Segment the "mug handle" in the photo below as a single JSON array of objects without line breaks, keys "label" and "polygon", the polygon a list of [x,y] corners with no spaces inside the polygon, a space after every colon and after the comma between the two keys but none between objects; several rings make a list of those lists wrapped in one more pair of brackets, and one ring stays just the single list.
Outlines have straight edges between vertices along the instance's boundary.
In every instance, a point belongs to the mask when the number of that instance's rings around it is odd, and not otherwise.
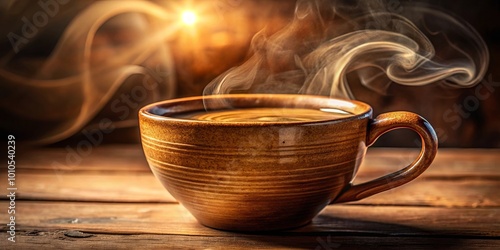
[{"label": "mug handle", "polygon": [[435,132],[430,123],[420,116],[415,113],[401,111],[397,112],[392,112],[381,114],[369,122],[366,144],[370,147],[381,135],[392,130],[400,128],[408,128],[417,132],[420,137],[422,142],[422,146],[420,154],[410,165],[398,171],[364,183],[355,185],[350,184],[329,204],[356,201],[393,188],[400,186],[413,180],[425,171],[434,159],[437,152],[438,144],[438,140]]}]

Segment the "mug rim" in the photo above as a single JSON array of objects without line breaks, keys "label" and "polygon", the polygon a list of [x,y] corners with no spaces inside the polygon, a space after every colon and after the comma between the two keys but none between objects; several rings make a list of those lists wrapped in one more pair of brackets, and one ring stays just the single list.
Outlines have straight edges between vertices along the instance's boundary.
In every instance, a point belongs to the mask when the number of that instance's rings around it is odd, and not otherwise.
[{"label": "mug rim", "polygon": [[[336,98],[326,96],[314,95],[290,94],[274,94],[257,93],[253,94],[227,94],[213,95],[197,96],[178,98],[160,101],[149,104],[143,107],[139,111],[139,116],[160,122],[164,122],[175,123],[179,125],[197,125],[220,126],[263,126],[286,125],[305,125],[314,124],[337,123],[360,119],[371,118],[373,112],[371,106],[361,101]],[[193,119],[187,119],[165,115],[173,112],[166,112],[160,115],[152,112],[152,110],[161,108],[162,105],[166,111],[168,107],[173,107],[173,105],[183,103],[187,104],[191,102],[218,99],[224,98],[229,99],[245,98],[247,99],[259,97],[259,96],[271,99],[280,99],[307,98],[322,99],[332,104],[336,104],[344,108],[349,106],[353,109],[360,109],[360,112],[354,113],[349,111],[352,115],[339,118],[323,119],[304,121],[272,121],[260,122],[232,121],[197,120]],[[190,110],[186,112],[197,111],[195,110]]]}]

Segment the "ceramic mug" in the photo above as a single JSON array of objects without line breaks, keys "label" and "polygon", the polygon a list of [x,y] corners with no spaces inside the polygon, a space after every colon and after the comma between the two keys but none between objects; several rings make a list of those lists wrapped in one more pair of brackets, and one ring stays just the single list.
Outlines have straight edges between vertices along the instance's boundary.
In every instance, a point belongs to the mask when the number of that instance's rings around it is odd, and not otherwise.
[{"label": "ceramic mug", "polygon": [[[290,229],[307,224],[327,205],[335,203],[354,201],[391,189],[411,181],[425,171],[435,157],[437,150],[437,137],[431,125],[423,118],[416,114],[408,112],[393,112],[382,114],[372,120],[372,107],[359,101],[343,100],[319,96],[256,94],[237,94],[233,95],[219,95],[168,100],[143,107],[139,112],[142,146],[151,170],[169,192],[203,225],[217,229],[237,231],[260,231]],[[396,128],[408,128],[417,132],[422,140],[421,153],[415,161],[401,170],[362,184],[351,184],[364,157],[366,150],[381,135]],[[245,112],[256,108],[324,110],[344,112],[345,116],[302,121],[292,120],[261,121],[257,120],[230,121],[204,120],[185,118],[184,114],[204,112],[208,106],[212,110]]]}]

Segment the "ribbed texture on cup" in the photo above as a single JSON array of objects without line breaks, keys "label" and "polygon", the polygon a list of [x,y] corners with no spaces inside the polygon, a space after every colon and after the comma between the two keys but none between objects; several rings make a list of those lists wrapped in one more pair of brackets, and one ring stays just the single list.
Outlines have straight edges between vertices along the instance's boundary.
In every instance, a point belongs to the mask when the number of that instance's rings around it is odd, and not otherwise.
[{"label": "ribbed texture on cup", "polygon": [[364,142],[366,135],[366,119],[347,122],[309,126],[227,127],[213,127],[201,124],[163,124],[159,121],[142,119],[141,125],[143,149],[153,172],[171,194],[193,214],[202,224],[219,229],[249,231],[282,229],[297,227],[307,223],[338,195],[341,190],[351,181],[355,170],[364,155]]}]

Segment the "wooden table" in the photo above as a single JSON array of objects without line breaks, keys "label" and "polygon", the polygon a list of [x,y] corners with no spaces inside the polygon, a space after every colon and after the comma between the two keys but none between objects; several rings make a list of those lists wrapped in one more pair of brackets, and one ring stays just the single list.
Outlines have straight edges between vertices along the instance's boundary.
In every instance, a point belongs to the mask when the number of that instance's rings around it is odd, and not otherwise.
[{"label": "wooden table", "polygon": [[[0,249],[36,249],[43,248],[66,249],[131,249],[148,248],[171,249],[187,248],[196,249],[232,249],[237,248],[276,249],[301,248],[305,249],[366,248],[399,249],[427,249],[435,247],[453,249],[467,247],[500,249],[500,149],[481,150],[477,149],[441,149],[433,165],[418,179],[404,186],[358,202],[329,206],[307,226],[289,231],[258,234],[242,234],[215,230],[202,226],[165,191],[149,170],[139,145],[111,145],[94,148],[88,154],[77,157],[65,148],[47,148],[18,153],[16,175],[16,243],[7,241],[8,205],[6,194],[1,196],[0,218],[1,226]],[[376,149],[370,149],[356,181],[360,182],[396,170],[412,160],[419,151],[412,149]],[[2,167],[0,190],[6,192],[7,185],[6,170]]]}]

